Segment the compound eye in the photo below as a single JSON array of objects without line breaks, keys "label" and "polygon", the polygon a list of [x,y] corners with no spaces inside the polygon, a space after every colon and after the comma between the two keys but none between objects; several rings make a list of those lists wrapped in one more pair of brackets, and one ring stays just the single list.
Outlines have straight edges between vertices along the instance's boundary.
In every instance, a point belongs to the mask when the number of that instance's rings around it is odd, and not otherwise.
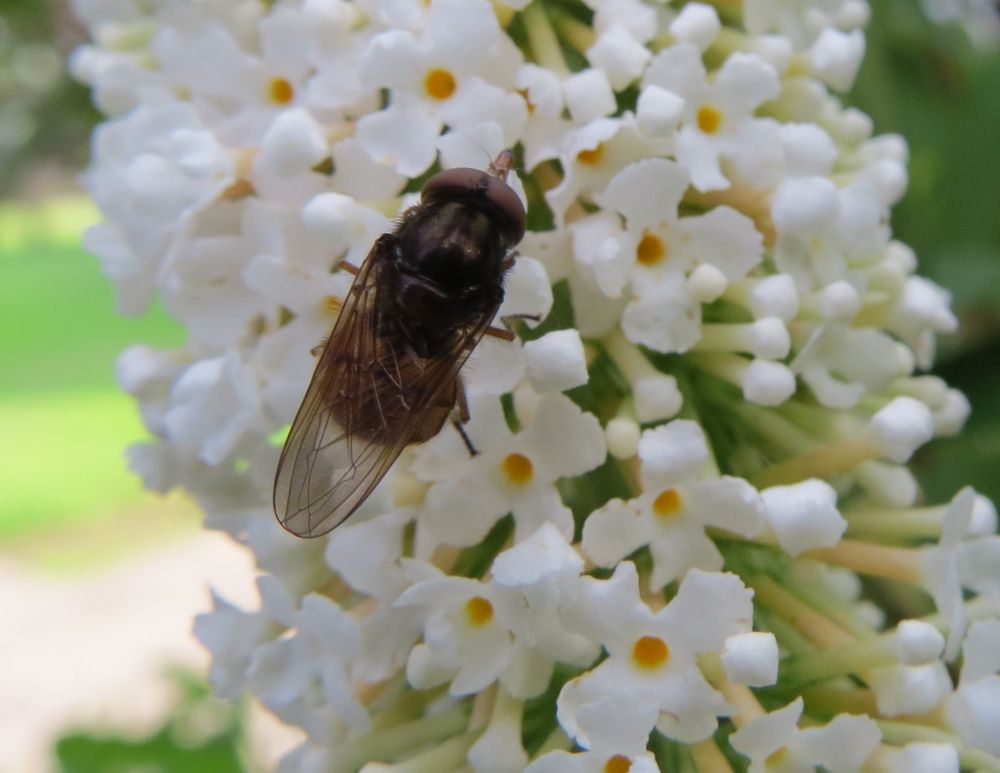
[{"label": "compound eye", "polygon": [[490,176],[486,195],[504,217],[507,222],[508,226],[505,230],[505,245],[508,249],[513,247],[521,241],[525,231],[525,209],[520,199],[514,190],[503,181],[495,177]]},{"label": "compound eye", "polygon": [[470,168],[453,168],[441,172],[432,177],[422,188],[422,201],[427,202],[448,197],[463,198],[478,195],[484,195],[497,217],[504,239],[504,245],[508,250],[519,243],[525,232],[525,212],[523,204],[512,188],[499,178],[481,170]]}]

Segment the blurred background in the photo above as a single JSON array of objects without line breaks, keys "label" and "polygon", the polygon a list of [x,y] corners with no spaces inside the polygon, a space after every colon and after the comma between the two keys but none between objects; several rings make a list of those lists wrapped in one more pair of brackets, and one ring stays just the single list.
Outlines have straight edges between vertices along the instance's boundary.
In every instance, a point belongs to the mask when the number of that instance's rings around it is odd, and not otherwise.
[{"label": "blurred background", "polygon": [[[140,319],[117,316],[111,287],[80,243],[81,232],[98,217],[82,194],[76,179],[87,164],[89,133],[99,119],[84,88],[65,75],[64,59],[86,37],[63,0],[4,0],[0,5],[0,533],[0,606],[7,614],[0,642],[0,770],[120,771],[137,769],[229,772],[265,768],[295,739],[269,723],[252,706],[215,701],[201,679],[207,659],[190,634],[192,616],[209,606],[208,583],[241,606],[255,605],[252,563],[236,546],[198,528],[198,514],[182,497],[154,498],[126,471],[122,449],[144,435],[132,402],[117,389],[112,370],[116,353],[136,341],[164,347],[181,342],[184,334],[159,307]],[[934,25],[908,0],[873,0],[866,61],[848,101],[872,116],[878,131],[901,133],[911,145],[910,192],[893,213],[893,230],[919,255],[921,272],[952,291],[962,331],[942,341],[936,372],[968,395],[973,407],[972,419],[961,437],[934,442],[914,461],[929,502],[945,501],[966,482],[1000,502],[1000,249],[1000,51],[987,37],[953,23]]]}]

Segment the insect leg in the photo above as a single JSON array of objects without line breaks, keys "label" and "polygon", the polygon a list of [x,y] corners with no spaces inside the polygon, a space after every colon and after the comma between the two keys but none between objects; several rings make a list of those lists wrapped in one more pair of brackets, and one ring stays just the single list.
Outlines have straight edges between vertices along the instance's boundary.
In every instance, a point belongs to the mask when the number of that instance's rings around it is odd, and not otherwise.
[{"label": "insect leg", "polygon": [[351,274],[351,275],[356,276],[360,273],[360,268],[352,263],[343,259],[339,264],[339,267]]},{"label": "insect leg", "polygon": [[473,445],[465,430],[463,425],[469,420],[470,416],[467,399],[464,388],[460,380],[457,385],[456,406],[456,410],[451,419],[453,425],[458,432],[469,452],[471,456],[477,456],[478,452]]},{"label": "insect leg", "polygon": [[511,324],[511,320],[520,319],[526,319],[536,322],[540,322],[542,318],[536,314],[515,314],[501,317],[502,328],[491,326],[485,330],[485,334],[494,337],[509,341],[515,340],[516,335]]}]

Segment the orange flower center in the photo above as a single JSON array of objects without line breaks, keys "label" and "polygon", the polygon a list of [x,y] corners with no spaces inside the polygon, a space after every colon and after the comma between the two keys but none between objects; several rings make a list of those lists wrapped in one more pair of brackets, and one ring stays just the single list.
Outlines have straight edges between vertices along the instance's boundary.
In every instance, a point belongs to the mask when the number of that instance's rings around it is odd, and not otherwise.
[{"label": "orange flower center", "polygon": [[633,661],[638,667],[647,670],[658,669],[667,663],[670,655],[668,646],[663,640],[657,637],[648,635],[642,637],[635,642],[632,655]]},{"label": "orange flower center", "polygon": [[501,464],[501,469],[509,481],[516,484],[524,484],[530,481],[533,476],[533,464],[529,458],[519,453],[511,453],[505,457]]},{"label": "orange flower center", "polygon": [[655,515],[663,519],[667,519],[679,512],[683,506],[683,500],[679,493],[676,489],[666,489],[660,493],[652,503],[652,510]]},{"label": "orange flower center", "polygon": [[702,105],[697,112],[696,118],[699,129],[706,134],[714,134],[721,126],[723,115],[719,109],[711,105]]},{"label": "orange flower center", "polygon": [[467,620],[470,625],[478,627],[490,622],[493,616],[493,606],[489,600],[481,596],[474,596],[465,603],[464,609]]},{"label": "orange flower center", "polygon": [[277,77],[270,80],[268,87],[268,95],[271,101],[276,104],[283,105],[291,103],[295,95],[295,91],[293,86],[286,78]]},{"label": "orange flower center", "polygon": [[605,773],[627,773],[631,768],[631,761],[626,757],[622,755],[615,755],[607,760],[603,769]]},{"label": "orange flower center", "polygon": [[661,238],[655,234],[645,231],[636,249],[636,258],[639,263],[646,266],[652,266],[657,264],[663,260],[666,255],[666,246]]},{"label": "orange flower center", "polygon": [[577,153],[577,161],[582,164],[594,166],[600,163],[604,153],[604,145],[600,144],[595,148],[582,150]]},{"label": "orange flower center", "polygon": [[456,82],[454,76],[447,70],[440,68],[434,68],[427,73],[424,80],[424,86],[427,93],[430,97],[439,100],[445,100],[452,96],[456,89]]}]

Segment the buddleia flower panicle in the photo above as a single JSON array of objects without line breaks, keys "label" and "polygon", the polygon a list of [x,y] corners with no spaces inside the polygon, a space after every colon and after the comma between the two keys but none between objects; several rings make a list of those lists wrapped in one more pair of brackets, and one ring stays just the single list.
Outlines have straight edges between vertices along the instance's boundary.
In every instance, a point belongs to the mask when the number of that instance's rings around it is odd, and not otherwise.
[{"label": "buddleia flower panicle", "polygon": [[[917,257],[891,234],[890,213],[907,187],[907,144],[843,101],[865,55],[865,0],[654,3],[641,0],[276,0],[221,0],[193,3],[75,0],[94,41],[76,51],[71,65],[104,113],[85,183],[105,218],[85,238],[116,288],[121,312],[140,315],[156,298],[187,332],[176,348],[131,347],[117,361],[118,380],[138,403],[151,439],[129,449],[130,464],[151,490],[185,489],[204,510],[206,527],[227,532],[256,558],[260,604],[243,610],[216,595],[194,632],[213,657],[208,678],[224,698],[248,691],[304,738],[281,762],[281,771],[500,771],[811,770],[946,771],[1000,769],[1000,542],[994,505],[968,487],[944,503],[925,503],[907,461],[927,441],[959,432],[970,411],[964,396],[927,371],[939,336],[956,330],[948,292],[917,273]],[[498,317],[518,320],[515,342],[484,338],[463,369],[470,420],[406,450],[351,520],[319,540],[298,540],[280,529],[270,507],[280,445],[352,283],[341,263],[357,266],[439,169],[486,166],[507,147],[517,160],[507,181],[526,204],[527,224]],[[927,2],[938,18],[997,19],[983,4]]]}]

